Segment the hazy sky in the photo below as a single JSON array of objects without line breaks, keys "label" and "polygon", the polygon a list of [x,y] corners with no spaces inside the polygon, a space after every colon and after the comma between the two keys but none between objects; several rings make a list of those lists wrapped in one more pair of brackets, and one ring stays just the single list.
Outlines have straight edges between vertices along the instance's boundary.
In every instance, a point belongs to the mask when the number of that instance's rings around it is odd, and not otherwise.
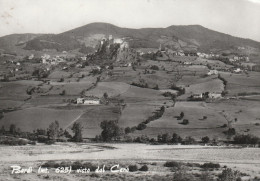
[{"label": "hazy sky", "polygon": [[260,0],[0,0],[0,36],[16,33],[60,33],[93,22],[107,22],[122,27],[136,28],[151,27],[167,27],[171,25],[180,25],[199,24],[208,28],[225,33],[240,37],[248,38],[260,41]]}]

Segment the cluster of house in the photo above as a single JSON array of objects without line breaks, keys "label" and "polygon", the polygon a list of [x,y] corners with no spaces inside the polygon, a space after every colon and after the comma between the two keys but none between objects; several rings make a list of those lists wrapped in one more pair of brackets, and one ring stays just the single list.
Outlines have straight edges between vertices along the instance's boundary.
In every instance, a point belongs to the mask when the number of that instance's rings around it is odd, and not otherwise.
[{"label": "cluster of house", "polygon": [[63,57],[57,56],[53,57],[49,56],[51,55],[45,54],[41,56],[41,59],[43,64],[47,64],[56,65],[63,62],[66,62]]},{"label": "cluster of house", "polygon": [[237,68],[233,70],[233,73],[242,73],[242,70],[239,68]]},{"label": "cluster of house", "polygon": [[216,70],[208,70],[210,71],[206,74],[210,76],[211,75],[218,75],[218,71]]},{"label": "cluster of house", "polygon": [[250,58],[249,60],[249,57],[245,56],[235,56],[231,58],[229,58],[230,63],[231,62],[237,62],[242,61],[249,62]]},{"label": "cluster of house", "polygon": [[77,98],[76,104],[77,103],[79,105],[97,105],[101,103],[99,98],[95,97],[85,97],[83,98]]},{"label": "cluster of house", "polygon": [[206,98],[215,99],[222,98],[222,94],[220,93],[219,93],[211,92],[213,93],[209,92],[205,92],[207,93],[193,94],[189,97],[192,99],[202,99]]},{"label": "cluster of house", "polygon": [[221,56],[219,54],[209,53],[210,54],[198,52],[196,53],[198,57],[204,58],[208,58],[207,59],[215,57],[215,58],[219,58]]}]

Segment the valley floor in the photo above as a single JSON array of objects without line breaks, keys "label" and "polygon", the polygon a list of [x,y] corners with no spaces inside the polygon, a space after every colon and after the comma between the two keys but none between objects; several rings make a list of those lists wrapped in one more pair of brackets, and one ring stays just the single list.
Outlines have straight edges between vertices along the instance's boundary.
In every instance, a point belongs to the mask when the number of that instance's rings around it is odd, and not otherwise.
[{"label": "valley floor", "polygon": [[[166,161],[176,161],[194,163],[203,163],[210,162],[219,163],[221,167],[226,166],[235,170],[238,170],[251,176],[252,177],[260,177],[260,153],[259,148],[248,148],[213,146],[185,145],[157,145],[135,144],[114,144],[92,143],[77,144],[73,143],[57,143],[53,145],[38,144],[35,146],[1,146],[0,149],[1,154],[0,169],[0,180],[13,180],[18,178],[20,179],[29,180],[40,179],[40,175],[35,172],[31,174],[11,174],[12,170],[10,166],[14,165],[18,165],[22,167],[30,167],[37,168],[48,160],[61,161],[73,161],[77,160],[94,162],[101,166],[109,162],[124,164],[127,163],[133,164],[142,162],[147,163],[155,162],[159,164]],[[147,175],[160,174],[160,169],[157,164],[157,168],[148,172]],[[73,174],[70,176],[64,174],[58,176],[64,178],[58,180],[73,180]]]}]

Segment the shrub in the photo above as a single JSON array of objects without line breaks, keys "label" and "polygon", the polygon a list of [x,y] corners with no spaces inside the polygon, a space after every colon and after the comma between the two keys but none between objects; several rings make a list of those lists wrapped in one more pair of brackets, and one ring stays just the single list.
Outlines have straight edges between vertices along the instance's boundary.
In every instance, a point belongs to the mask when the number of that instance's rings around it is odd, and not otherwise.
[{"label": "shrub", "polygon": [[174,133],[173,132],[172,139],[172,143],[181,143],[182,141],[182,139],[178,134]]},{"label": "shrub", "polygon": [[83,168],[83,164],[78,161],[75,162],[71,165],[72,169],[72,170],[76,170],[82,168]]},{"label": "shrub", "polygon": [[148,166],[147,165],[143,165],[139,170],[140,171],[148,171]]},{"label": "shrub", "polygon": [[24,145],[28,144],[28,141],[21,139],[18,140],[18,145]]},{"label": "shrub", "polygon": [[140,123],[137,127],[136,129],[139,130],[143,130],[147,127],[146,126],[144,123]]},{"label": "shrub", "polygon": [[126,127],[125,130],[125,134],[131,133],[131,128],[130,127]]},{"label": "shrub", "polygon": [[205,164],[201,165],[201,168],[208,169],[215,169],[220,168],[220,164],[216,163],[208,162],[210,163],[203,163]]},{"label": "shrub", "polygon": [[242,179],[239,177],[240,175],[241,174],[237,171],[233,171],[232,169],[228,168],[226,168],[226,170],[225,168],[219,176],[219,180],[222,181],[235,181],[239,179],[239,178]]},{"label": "shrub", "polygon": [[251,135],[247,134],[249,135],[236,135],[234,138],[234,143],[237,144],[251,144],[255,145],[260,142],[260,138],[259,138],[255,136]]},{"label": "shrub", "polygon": [[155,65],[152,65],[150,68],[150,69],[155,70],[159,70],[159,67]]},{"label": "shrub", "polygon": [[184,119],[182,123],[184,125],[185,125],[189,124],[189,120],[188,119]]},{"label": "shrub", "polygon": [[183,165],[182,163],[174,161],[168,161],[163,165],[166,167],[177,167],[178,168]]},{"label": "shrub", "polygon": [[49,161],[45,162],[42,166],[42,167],[51,168],[55,168],[59,167],[59,163],[58,165],[55,161]]},{"label": "shrub", "polygon": [[129,165],[129,167],[128,167],[130,172],[134,172],[139,170],[138,169],[137,165]]},{"label": "shrub", "polygon": [[185,168],[182,168],[180,169],[174,173],[173,178],[174,181],[191,181],[195,180],[194,176],[192,174],[188,173],[187,172]]},{"label": "shrub", "polygon": [[208,143],[210,140],[208,136],[206,136],[201,139],[203,143]]},{"label": "shrub", "polygon": [[181,120],[184,116],[184,112],[181,112],[179,117],[180,117]]},{"label": "shrub", "polygon": [[190,137],[186,137],[184,141],[184,144],[188,145],[193,144],[197,143],[196,142],[195,139],[189,136]]}]

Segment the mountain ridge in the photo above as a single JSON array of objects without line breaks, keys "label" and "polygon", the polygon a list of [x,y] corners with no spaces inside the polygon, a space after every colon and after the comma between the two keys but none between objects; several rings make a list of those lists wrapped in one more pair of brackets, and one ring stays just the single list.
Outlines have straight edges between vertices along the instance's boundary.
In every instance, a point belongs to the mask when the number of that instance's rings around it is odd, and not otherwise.
[{"label": "mountain ridge", "polygon": [[[58,51],[67,51],[85,48],[94,48],[102,38],[107,38],[111,35],[115,38],[123,38],[130,43],[131,48],[158,48],[160,44],[170,49],[177,50],[183,49],[184,50],[190,50],[210,52],[211,51],[225,51],[227,50],[244,53],[252,53],[260,50],[260,43],[254,40],[237,37],[216,31],[204,27],[200,25],[172,25],[165,28],[139,28],[141,29],[125,28],[119,27],[109,23],[95,22],[57,34],[16,34],[0,37],[0,49],[9,51],[16,47],[21,38],[24,45],[20,48],[27,50],[34,50],[41,51],[45,49],[54,49]],[[20,38],[11,38],[14,36],[20,36]],[[238,47],[242,47],[240,51]]]}]

